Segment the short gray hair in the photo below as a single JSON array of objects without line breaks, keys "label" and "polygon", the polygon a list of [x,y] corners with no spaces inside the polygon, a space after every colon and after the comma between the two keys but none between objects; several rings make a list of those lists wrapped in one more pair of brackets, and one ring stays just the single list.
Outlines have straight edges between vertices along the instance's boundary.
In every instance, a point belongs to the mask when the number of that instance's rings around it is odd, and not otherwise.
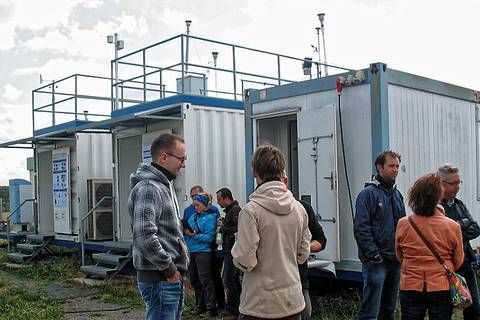
[{"label": "short gray hair", "polygon": [[460,172],[459,171],[459,167],[456,165],[449,163],[445,163],[438,168],[437,173],[442,179],[447,179],[449,174],[456,173]]}]

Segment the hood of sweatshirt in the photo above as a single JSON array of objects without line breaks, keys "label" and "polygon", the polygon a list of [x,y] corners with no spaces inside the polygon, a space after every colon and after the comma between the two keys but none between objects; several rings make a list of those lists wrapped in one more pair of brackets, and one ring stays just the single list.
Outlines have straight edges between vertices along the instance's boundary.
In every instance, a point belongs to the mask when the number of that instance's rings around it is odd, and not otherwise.
[{"label": "hood of sweatshirt", "polygon": [[169,187],[169,181],[165,175],[159,170],[149,164],[141,163],[134,174],[133,172],[130,176],[130,187],[132,188],[142,180],[153,180],[161,183]]},{"label": "hood of sweatshirt", "polygon": [[254,202],[261,206],[266,210],[274,214],[279,215],[287,215],[291,213],[295,204],[295,200],[291,192],[287,188],[283,182],[277,181],[272,181],[263,184],[259,186],[255,192],[249,197],[250,201]]}]

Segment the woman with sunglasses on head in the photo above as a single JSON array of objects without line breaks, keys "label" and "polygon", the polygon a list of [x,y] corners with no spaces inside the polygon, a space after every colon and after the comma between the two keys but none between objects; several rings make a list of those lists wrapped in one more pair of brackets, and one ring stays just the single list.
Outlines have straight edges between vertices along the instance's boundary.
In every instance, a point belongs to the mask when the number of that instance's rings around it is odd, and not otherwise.
[{"label": "woman with sunglasses on head", "polygon": [[196,304],[192,314],[197,315],[204,313],[208,310],[209,316],[215,316],[217,312],[215,285],[212,275],[212,265],[213,261],[212,256],[213,244],[215,241],[217,221],[215,212],[210,207],[212,197],[207,193],[199,193],[193,196],[192,203],[195,209],[196,213],[191,216],[188,221],[191,230],[185,229],[185,233],[189,236],[187,245],[190,250],[190,261],[189,270],[190,280],[195,292],[195,296]]},{"label": "woman with sunglasses on head", "polygon": [[460,226],[452,220],[446,217],[443,209],[439,204],[443,194],[442,182],[439,176],[432,173],[419,178],[410,189],[408,195],[408,203],[413,212],[410,216],[401,218],[398,223],[396,234],[396,255],[401,265],[400,288],[401,320],[423,320],[428,309],[429,319],[442,320],[451,320],[453,308],[450,295],[447,273],[445,269],[439,262],[420,235],[422,234],[450,270],[456,270],[462,265],[464,256]]}]

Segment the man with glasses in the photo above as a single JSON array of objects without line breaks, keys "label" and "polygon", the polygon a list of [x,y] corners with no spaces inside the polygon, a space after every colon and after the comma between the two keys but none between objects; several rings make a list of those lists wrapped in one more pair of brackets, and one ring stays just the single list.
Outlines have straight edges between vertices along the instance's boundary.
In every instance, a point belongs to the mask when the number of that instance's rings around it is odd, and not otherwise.
[{"label": "man with glasses", "polygon": [[131,177],[131,190],[128,201],[128,207],[132,222],[133,238],[133,263],[137,273],[137,284],[146,307],[146,319],[162,319],[177,320],[182,318],[184,290],[183,279],[188,267],[188,255],[183,236],[179,208],[173,184],[173,180],[179,175],[181,169],[185,167],[186,151],[184,140],[178,136],[169,133],[161,135],[153,141],[151,146],[152,164],[142,163]]},{"label": "man with glasses", "polygon": [[442,183],[444,192],[441,204],[444,207],[446,216],[457,222],[461,227],[465,254],[464,263],[457,272],[465,278],[472,296],[473,303],[470,307],[463,309],[464,320],[480,319],[480,309],[477,282],[473,266],[476,262],[475,254],[471,246],[469,241],[477,238],[480,234],[480,227],[469,212],[464,203],[456,197],[459,191],[462,182],[460,178],[459,169],[456,165],[446,163],[438,168],[437,174],[442,178]]}]

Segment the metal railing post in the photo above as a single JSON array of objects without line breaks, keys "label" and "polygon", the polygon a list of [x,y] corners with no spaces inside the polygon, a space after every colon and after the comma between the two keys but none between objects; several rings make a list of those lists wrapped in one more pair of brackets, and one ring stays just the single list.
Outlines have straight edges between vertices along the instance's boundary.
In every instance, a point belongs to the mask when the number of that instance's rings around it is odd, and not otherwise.
[{"label": "metal railing post", "polygon": [[111,112],[113,112],[115,110],[114,105],[115,103],[114,99],[114,95],[113,78],[113,61],[111,61],[111,75],[110,79],[111,85]]},{"label": "metal railing post", "polygon": [[182,34],[181,39],[181,71],[182,75],[181,86],[181,93],[184,94],[184,88],[185,82],[184,84],[185,78],[185,72],[184,55],[184,37]]},{"label": "metal railing post", "polygon": [[159,72],[160,90],[160,98],[164,98],[164,92],[162,92],[163,81],[162,74],[162,70],[159,71]]},{"label": "metal railing post", "polygon": [[[232,51],[233,63],[232,67],[233,67],[233,77],[234,95],[234,100],[237,100],[236,85],[236,63],[235,50],[235,46],[232,46]],[[243,93],[242,94],[243,96]]]},{"label": "metal railing post", "polygon": [[10,219],[13,214],[14,214],[27,202],[33,201],[35,204],[36,200],[33,198],[29,199],[24,200],[17,208],[15,208],[7,217],[7,252],[10,252]]},{"label": "metal railing post", "polygon": [[77,76],[76,73],[74,79],[75,93],[74,100],[75,116],[75,120],[78,120],[78,100],[77,102],[78,88]]},{"label": "metal railing post", "polygon": [[278,85],[281,85],[281,76],[280,61],[280,57],[281,56],[277,55],[277,62],[278,78]]},{"label": "metal railing post", "polygon": [[51,83],[52,89],[52,99],[51,97],[52,105],[52,126],[55,126],[55,81],[52,81],[52,85]]},{"label": "metal railing post", "polygon": [[[112,201],[114,197],[110,196],[105,196],[101,198],[101,199],[92,209],[88,211],[86,215],[81,219],[80,226],[80,238],[81,246],[82,266],[86,265],[85,264],[85,245],[84,228],[84,224],[86,219],[107,199],[112,199]],[[113,211],[112,209],[112,214],[114,214]]]},{"label": "metal railing post", "polygon": [[142,51],[143,63],[143,101],[146,102],[146,51],[144,50]]}]

